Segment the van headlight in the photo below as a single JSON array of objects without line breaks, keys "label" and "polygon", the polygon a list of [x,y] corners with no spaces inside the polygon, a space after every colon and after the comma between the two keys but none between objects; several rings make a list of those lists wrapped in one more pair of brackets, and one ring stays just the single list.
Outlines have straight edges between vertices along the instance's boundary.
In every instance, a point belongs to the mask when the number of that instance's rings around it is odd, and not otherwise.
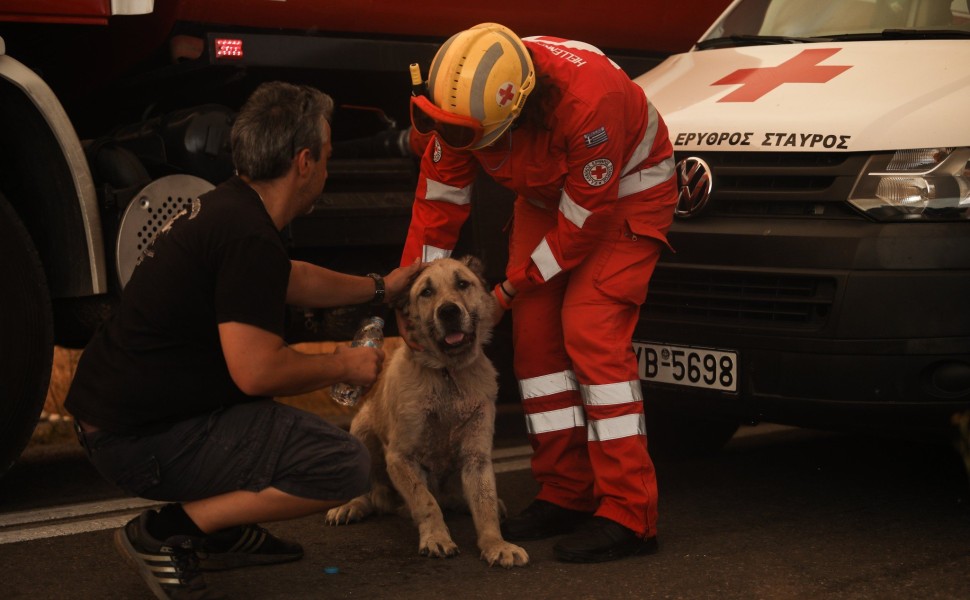
[{"label": "van headlight", "polygon": [[849,197],[849,203],[874,219],[885,221],[908,220],[936,221],[941,220],[970,220],[970,148],[928,148],[926,149],[900,150],[894,153],[876,154],[870,158]]}]

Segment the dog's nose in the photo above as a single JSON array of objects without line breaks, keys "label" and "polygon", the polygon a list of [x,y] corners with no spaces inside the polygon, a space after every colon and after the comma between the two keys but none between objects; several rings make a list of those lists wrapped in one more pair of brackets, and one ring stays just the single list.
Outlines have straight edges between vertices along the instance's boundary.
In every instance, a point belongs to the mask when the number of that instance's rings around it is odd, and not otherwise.
[{"label": "dog's nose", "polygon": [[461,313],[460,307],[456,303],[447,302],[438,307],[437,314],[440,321],[447,322],[454,322],[460,319]]}]

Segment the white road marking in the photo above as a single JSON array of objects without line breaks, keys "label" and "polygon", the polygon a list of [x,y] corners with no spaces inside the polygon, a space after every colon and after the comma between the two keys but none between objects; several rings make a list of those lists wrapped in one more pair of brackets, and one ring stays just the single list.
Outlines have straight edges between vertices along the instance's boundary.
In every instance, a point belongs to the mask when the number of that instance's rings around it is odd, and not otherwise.
[{"label": "white road marking", "polygon": [[[161,506],[165,503],[137,498],[126,498],[115,500],[67,505],[42,509],[0,514],[0,545],[118,528],[145,509]],[[532,450],[530,445],[498,449],[493,452],[493,462],[496,473],[529,469]]]},{"label": "white road marking", "polygon": [[509,459],[513,459],[532,454],[532,450],[531,446],[525,445],[520,446],[494,449],[492,455],[493,463]]},{"label": "white road marking", "polygon": [[[43,509],[0,514],[0,545],[116,528],[121,526],[145,509],[161,506],[160,502],[135,498],[126,498],[115,500],[68,505]],[[493,453],[493,465],[496,473],[502,473],[530,469],[532,446],[523,445],[514,447],[495,449]],[[740,438],[754,437],[787,431],[795,429],[787,426],[762,424],[756,427],[742,427],[736,435]]]},{"label": "white road marking", "polygon": [[0,515],[0,545],[10,543],[68,535],[119,527],[146,508],[160,506],[160,502],[134,498],[68,505],[43,509],[17,512]]},{"label": "white road marking", "polygon": [[531,467],[531,458],[523,458],[518,460],[498,463],[493,463],[495,473],[500,473],[523,470],[529,470]]}]

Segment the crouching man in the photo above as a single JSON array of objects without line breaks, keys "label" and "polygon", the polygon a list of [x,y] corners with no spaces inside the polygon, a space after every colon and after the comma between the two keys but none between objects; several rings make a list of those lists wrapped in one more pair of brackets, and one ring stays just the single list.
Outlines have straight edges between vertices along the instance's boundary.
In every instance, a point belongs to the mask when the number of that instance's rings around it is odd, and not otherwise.
[{"label": "crouching man", "polygon": [[256,523],[296,518],[336,507],[366,491],[369,484],[369,456],[357,439],[316,416],[272,401],[274,396],[304,393],[342,381],[366,386],[375,382],[384,354],[375,348],[341,348],[332,354],[302,354],[290,348],[283,339],[286,304],[313,307],[348,305],[397,296],[421,267],[418,263],[392,271],[386,278],[347,275],[289,259],[279,233],[292,219],[309,211],[327,182],[332,98],[313,88],[274,82],[260,85],[241,110],[231,132],[232,157],[238,174],[195,201],[160,232],[132,274],[118,310],[85,349],[65,405],[75,418],[79,439],[99,473],[131,495],[167,502],[159,511],[147,510],[115,533],[116,546],[159,598],[221,598],[207,587],[200,571],[288,561],[302,557],[301,546],[275,537]]}]

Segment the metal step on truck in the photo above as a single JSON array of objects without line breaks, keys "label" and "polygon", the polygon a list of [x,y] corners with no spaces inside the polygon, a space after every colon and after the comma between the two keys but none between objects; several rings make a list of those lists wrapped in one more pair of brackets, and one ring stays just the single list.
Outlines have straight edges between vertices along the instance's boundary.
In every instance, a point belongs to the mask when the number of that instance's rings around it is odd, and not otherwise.
[{"label": "metal step on truck", "polygon": [[[418,164],[407,148],[409,63],[427,64],[442,41],[455,32],[482,21],[499,21],[523,35],[548,34],[587,41],[607,51],[633,77],[649,69],[671,53],[686,49],[727,2],[707,0],[682,6],[657,0],[621,0],[606,7],[505,0],[461,7],[436,0],[416,4],[386,0],[289,0],[283,3],[254,0],[7,0],[0,5],[0,474],[15,461],[30,437],[44,403],[55,345],[81,349],[116,303],[138,257],[170,215],[232,173],[226,142],[236,108],[261,81],[283,80],[315,86],[335,97],[334,152],[327,189],[310,215],[294,222],[284,233],[293,256],[347,272],[388,271],[398,263],[410,215]],[[475,210],[458,252],[479,254],[494,281],[503,274],[506,257],[504,226],[512,202],[508,195],[484,181],[477,194],[487,196],[488,210]],[[349,340],[364,308],[315,311],[293,307],[288,340]]]}]

